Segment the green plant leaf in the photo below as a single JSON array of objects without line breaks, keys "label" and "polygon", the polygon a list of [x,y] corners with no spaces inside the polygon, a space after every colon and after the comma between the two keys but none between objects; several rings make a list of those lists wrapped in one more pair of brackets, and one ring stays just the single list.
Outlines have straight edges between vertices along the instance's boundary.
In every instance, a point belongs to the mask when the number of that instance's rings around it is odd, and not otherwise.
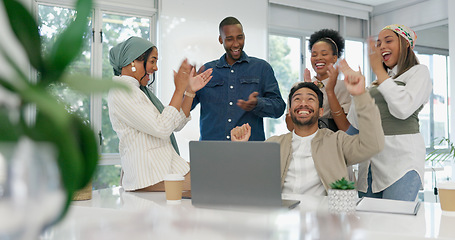
[{"label": "green plant leaf", "polygon": [[81,189],[85,187],[90,181],[97,166],[98,161],[99,157],[98,145],[96,140],[96,136],[90,126],[82,120],[78,115],[72,114],[71,127],[70,131],[75,141],[76,145],[81,153],[81,161],[84,171],[81,173],[80,178],[77,184],[77,189]]},{"label": "green plant leaf", "polygon": [[[28,135],[33,139],[39,141],[46,141],[51,142],[58,148],[58,156],[57,161],[62,179],[62,183],[67,195],[67,199],[65,207],[61,214],[59,220],[65,215],[69,207],[73,194],[79,187],[81,179],[81,176],[84,176],[84,168],[83,157],[71,127],[62,128],[54,123],[55,119],[50,117],[42,112],[38,111],[35,126],[29,129]],[[68,113],[69,116],[72,116]]]},{"label": "green plant leaf", "polygon": [[441,145],[446,142],[448,147],[443,149],[435,149],[426,155],[426,161],[434,162],[438,163],[439,162],[444,162],[455,158],[455,147],[452,142],[447,138],[444,137],[440,138],[435,138],[433,141],[434,145],[437,146]]},{"label": "green plant leaf", "polygon": [[35,104],[38,109],[54,121],[51,121],[60,128],[64,130],[68,127],[70,118],[70,116],[62,104],[61,104],[49,93],[45,90],[36,85],[29,84],[26,89],[21,89],[17,92],[24,101],[26,103],[31,103]]},{"label": "green plant leaf", "polygon": [[348,190],[355,189],[355,183],[347,180],[343,177],[343,178],[332,183],[330,185],[331,188],[334,189]]},{"label": "green plant leaf", "polygon": [[1,84],[9,90],[15,92],[19,88],[23,87],[25,84],[29,84],[28,78],[27,77],[16,63],[9,55],[6,51],[3,46],[0,45],[0,51],[5,60],[9,63],[10,67],[12,67],[17,75],[17,77],[13,80],[15,81],[7,81],[5,80],[1,82],[0,83]]},{"label": "green plant leaf", "polygon": [[12,84],[10,84],[12,83],[8,81],[4,79],[3,80],[0,76],[0,85],[4,87],[5,89],[10,91],[13,92],[17,92],[15,91],[16,87]]},{"label": "green plant leaf", "polygon": [[129,90],[129,88],[125,84],[111,80],[103,79],[98,79],[87,76],[71,74],[71,75],[67,76],[63,78],[62,82],[66,83],[68,87],[79,92],[87,94],[101,92],[106,92],[112,88],[119,88]]},{"label": "green plant leaf", "polygon": [[52,48],[50,55],[46,59],[46,71],[44,72],[41,80],[44,85],[47,85],[52,82],[59,81],[64,71],[71,62],[80,54],[83,43],[83,36],[86,30],[87,30],[88,20],[91,13],[92,0],[79,0],[76,4],[77,15],[75,20],[60,34]]},{"label": "green plant leaf", "polygon": [[13,124],[10,119],[10,112],[8,109],[4,108],[0,108],[0,141],[18,141],[22,133],[20,128],[18,124]]},{"label": "green plant leaf", "polygon": [[43,61],[40,50],[41,48],[41,39],[38,30],[38,26],[34,18],[29,12],[22,4],[15,0],[3,0],[5,8],[10,24],[11,28],[16,36],[16,37],[23,47],[27,55],[32,66],[39,70],[43,69]]}]

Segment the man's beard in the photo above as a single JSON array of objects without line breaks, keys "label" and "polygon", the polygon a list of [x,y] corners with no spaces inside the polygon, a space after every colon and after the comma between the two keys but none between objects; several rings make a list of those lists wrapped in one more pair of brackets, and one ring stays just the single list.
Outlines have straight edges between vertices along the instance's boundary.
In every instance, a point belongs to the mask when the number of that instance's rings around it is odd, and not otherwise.
[{"label": "man's beard", "polygon": [[301,126],[310,126],[316,123],[317,123],[319,114],[319,110],[315,111],[313,116],[309,119],[305,121],[297,119],[294,112],[291,112],[291,118],[294,125]]}]

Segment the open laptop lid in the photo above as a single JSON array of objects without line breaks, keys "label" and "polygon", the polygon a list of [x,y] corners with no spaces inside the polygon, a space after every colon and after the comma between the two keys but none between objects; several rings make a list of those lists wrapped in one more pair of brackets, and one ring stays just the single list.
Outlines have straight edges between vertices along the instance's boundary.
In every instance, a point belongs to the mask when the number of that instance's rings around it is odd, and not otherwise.
[{"label": "open laptop lid", "polygon": [[281,198],[280,153],[279,144],[270,142],[242,142],[220,141],[193,141],[189,142],[190,154],[191,177],[192,199],[192,204],[196,206],[222,206],[226,207],[239,206],[270,207],[281,207],[282,203]]}]

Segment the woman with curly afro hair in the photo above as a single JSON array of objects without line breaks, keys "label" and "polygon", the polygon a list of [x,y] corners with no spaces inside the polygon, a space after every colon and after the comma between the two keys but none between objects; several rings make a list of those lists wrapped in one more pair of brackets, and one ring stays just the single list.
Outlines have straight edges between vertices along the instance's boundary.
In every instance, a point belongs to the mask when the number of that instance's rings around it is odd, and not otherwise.
[{"label": "woman with curly afro hair", "polygon": [[347,112],[350,107],[351,99],[350,95],[345,86],[343,80],[338,80],[338,68],[334,66],[344,50],[345,44],[344,40],[337,31],[329,29],[322,29],[310,35],[309,46],[311,53],[311,63],[316,74],[312,79],[308,69],[305,69],[304,77],[305,81],[312,81],[320,88],[324,95],[323,107],[324,113],[321,119],[322,120],[321,127],[326,127],[334,131],[341,130],[346,131],[350,125],[346,117]]}]

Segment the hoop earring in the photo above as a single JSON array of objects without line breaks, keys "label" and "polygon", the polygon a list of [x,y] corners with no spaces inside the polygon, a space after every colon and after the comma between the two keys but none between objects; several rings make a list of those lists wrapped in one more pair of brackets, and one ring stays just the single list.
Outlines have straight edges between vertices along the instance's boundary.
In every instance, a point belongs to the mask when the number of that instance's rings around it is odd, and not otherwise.
[{"label": "hoop earring", "polygon": [[136,69],[134,65],[134,62],[132,62],[132,69],[131,67],[132,72],[136,72]]}]

